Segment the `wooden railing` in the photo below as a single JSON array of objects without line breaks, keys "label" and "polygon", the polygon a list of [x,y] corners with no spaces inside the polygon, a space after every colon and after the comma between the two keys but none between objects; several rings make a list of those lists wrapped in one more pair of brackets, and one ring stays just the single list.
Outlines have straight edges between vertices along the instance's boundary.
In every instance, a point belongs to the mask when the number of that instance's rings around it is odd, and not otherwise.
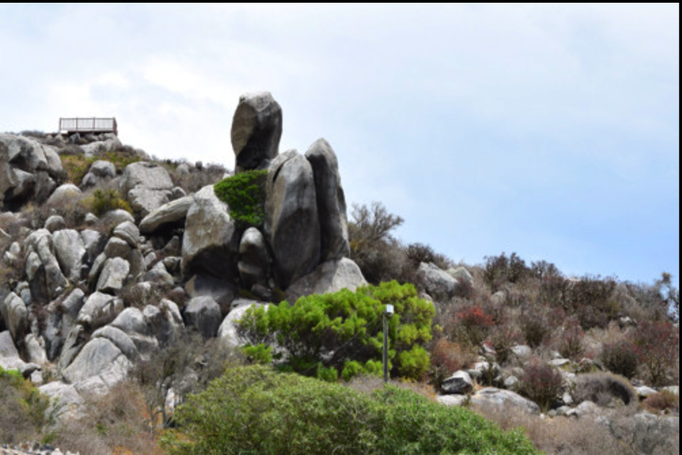
[{"label": "wooden railing", "polygon": [[87,133],[112,133],[118,135],[116,119],[114,118],[97,118],[91,117],[89,118],[60,118],[59,123],[59,131],[69,134],[86,132]]}]

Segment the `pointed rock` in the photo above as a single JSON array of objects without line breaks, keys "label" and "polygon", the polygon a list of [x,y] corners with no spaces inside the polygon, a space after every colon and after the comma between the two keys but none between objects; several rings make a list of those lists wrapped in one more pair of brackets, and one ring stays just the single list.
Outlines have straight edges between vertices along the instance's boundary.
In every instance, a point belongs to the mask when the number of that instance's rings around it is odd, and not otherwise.
[{"label": "pointed rock", "polygon": [[233,118],[231,134],[231,139],[234,152],[236,156],[236,166],[238,170],[263,169],[267,167],[267,163],[276,157],[282,132],[282,109],[269,92],[246,93],[241,96]]},{"label": "pointed rock", "polygon": [[297,279],[313,271],[319,263],[320,255],[320,229],[313,171],[309,161],[295,151],[291,150],[279,156],[274,160],[267,176],[266,187],[266,198],[264,230],[273,254],[275,279],[278,285],[284,289]]},{"label": "pointed rock", "polygon": [[323,139],[318,139],[309,149],[305,155],[312,166],[314,177],[321,232],[321,261],[327,261],[350,256],[348,233],[345,196],[341,184],[341,178],[339,173],[337,157],[330,145]]}]

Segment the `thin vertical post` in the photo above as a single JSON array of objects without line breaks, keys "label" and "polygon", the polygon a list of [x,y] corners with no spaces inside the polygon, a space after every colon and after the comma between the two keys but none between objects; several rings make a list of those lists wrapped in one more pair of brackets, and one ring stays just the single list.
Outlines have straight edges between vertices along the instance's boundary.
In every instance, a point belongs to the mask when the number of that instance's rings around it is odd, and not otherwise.
[{"label": "thin vertical post", "polygon": [[383,314],[383,377],[384,383],[388,383],[388,317],[386,311]]}]

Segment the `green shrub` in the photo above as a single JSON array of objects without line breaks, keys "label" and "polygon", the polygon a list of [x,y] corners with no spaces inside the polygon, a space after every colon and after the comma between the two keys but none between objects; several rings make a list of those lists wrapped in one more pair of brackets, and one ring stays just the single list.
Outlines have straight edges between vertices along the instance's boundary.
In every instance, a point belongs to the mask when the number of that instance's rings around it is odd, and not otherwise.
[{"label": "green shrub", "polygon": [[231,217],[234,219],[241,228],[246,228],[252,226],[258,227],[263,223],[264,217],[265,188],[265,179],[267,175],[267,170],[249,170],[227,178],[214,185],[214,191],[217,197],[228,204]]},{"label": "green shrub", "polygon": [[94,191],[91,202],[91,209],[94,214],[99,217],[112,210],[121,209],[131,213],[133,213],[128,203],[120,197],[120,193],[112,189],[104,190],[98,189]]},{"label": "green shrub", "polygon": [[176,411],[177,427],[162,436],[162,446],[172,454],[353,454],[360,453],[383,454],[452,453],[536,453],[531,443],[519,431],[505,432],[467,409],[446,407],[429,401],[416,393],[389,386],[370,395],[361,393],[349,388],[293,374],[278,373],[261,365],[230,370],[201,393],[191,398]]},{"label": "green shrub", "polygon": [[15,370],[5,370],[0,366],[0,443],[12,444],[26,440],[40,440],[43,429],[48,422],[45,413],[49,405],[49,399],[40,394],[37,388],[29,381],[24,379],[21,373]]},{"label": "green shrub", "polygon": [[434,305],[419,298],[414,287],[410,284],[400,285],[394,281],[376,286],[361,287],[354,293],[346,289],[330,294],[302,297],[293,306],[285,301],[266,310],[259,308],[250,308],[240,322],[239,332],[254,346],[262,344],[269,346],[277,345],[286,352],[284,366],[301,373],[313,375],[318,371],[318,364],[323,362],[325,367],[341,371],[341,377],[349,378],[353,370],[357,373],[372,373],[363,367],[359,371],[356,365],[346,368],[347,362],[354,360],[366,366],[368,361],[381,361],[383,342],[382,314],[387,303],[394,304],[395,314],[389,320],[389,338],[390,342],[389,359],[393,373],[408,378],[419,379],[428,371],[429,355],[422,347],[431,340],[431,321],[435,313]]}]

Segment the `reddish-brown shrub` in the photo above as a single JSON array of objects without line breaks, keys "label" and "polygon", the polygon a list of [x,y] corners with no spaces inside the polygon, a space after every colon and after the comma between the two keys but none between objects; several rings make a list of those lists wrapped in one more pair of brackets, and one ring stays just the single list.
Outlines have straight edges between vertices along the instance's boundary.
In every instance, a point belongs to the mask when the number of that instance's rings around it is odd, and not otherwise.
[{"label": "reddish-brown shrub", "polygon": [[633,336],[633,342],[637,346],[640,360],[651,383],[655,386],[663,385],[668,380],[668,376],[672,375],[674,365],[679,363],[679,329],[669,322],[665,321],[653,321],[655,322],[643,321],[638,327]]},{"label": "reddish-brown shrub", "polygon": [[430,379],[430,383],[437,389],[439,389],[443,381],[449,377],[455,372],[466,367],[475,360],[475,352],[457,343],[453,343],[445,338],[439,338],[433,345],[430,352],[431,360],[431,364],[429,373]]},{"label": "reddish-brown shrub", "polygon": [[579,360],[579,358],[583,352],[583,346],[584,332],[577,320],[573,319],[568,322],[559,336],[558,345],[557,347],[559,352],[563,357],[575,360]]},{"label": "reddish-brown shrub", "polygon": [[559,399],[562,392],[563,380],[561,374],[556,369],[545,363],[536,360],[528,363],[523,368],[524,373],[521,380],[521,394],[534,401],[544,410],[548,410],[552,403]]},{"label": "reddish-brown shrub", "polygon": [[679,412],[679,395],[673,393],[669,391],[665,390],[664,391],[657,393],[646,398],[642,403],[645,409],[655,412],[664,412],[670,410]]},{"label": "reddish-brown shrub", "polygon": [[550,332],[551,328],[545,315],[544,312],[536,308],[532,308],[525,311],[520,318],[521,331],[525,340],[528,345],[534,348],[539,346],[544,340]]},{"label": "reddish-brown shrub", "polygon": [[459,310],[451,324],[453,334],[457,340],[467,343],[473,346],[479,346],[486,338],[490,329],[494,324],[493,318],[488,314],[478,305],[474,305]]},{"label": "reddish-brown shrub", "polygon": [[640,362],[640,358],[637,347],[627,340],[622,340],[617,342],[604,344],[600,358],[603,365],[610,371],[614,373],[630,379],[635,375],[639,367]]},{"label": "reddish-brown shrub", "polygon": [[489,338],[491,347],[495,350],[496,356],[496,361],[501,364],[505,363],[509,360],[511,352],[511,348],[519,342],[521,338],[521,335],[517,329],[509,326],[498,326],[498,328],[494,329]]}]

